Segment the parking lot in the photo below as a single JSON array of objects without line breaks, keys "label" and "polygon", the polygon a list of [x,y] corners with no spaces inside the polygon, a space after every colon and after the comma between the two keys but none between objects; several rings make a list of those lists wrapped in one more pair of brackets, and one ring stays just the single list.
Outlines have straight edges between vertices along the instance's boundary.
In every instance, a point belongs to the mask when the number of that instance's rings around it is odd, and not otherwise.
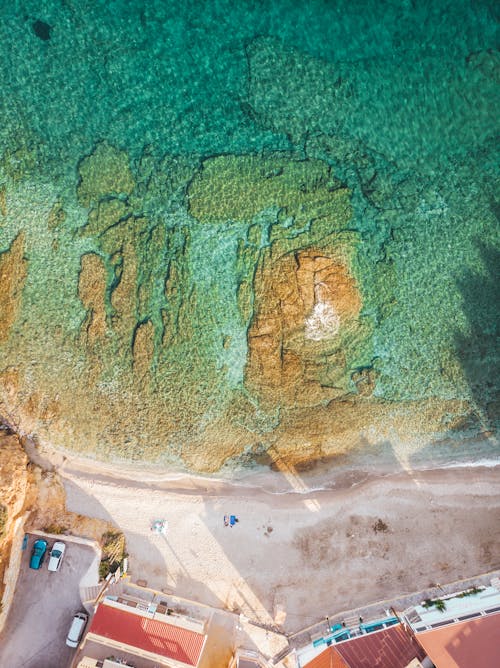
[{"label": "parking lot", "polygon": [[47,538],[48,550],[40,570],[28,568],[34,542],[42,537],[30,534],[26,548],[23,553],[19,577],[14,598],[5,628],[0,637],[0,666],[8,666],[12,668],[67,668],[76,650],[67,647],[65,641],[74,612],[83,610],[79,592],[79,583],[96,559],[96,552],[89,546],[71,542],[65,535],[57,539],[66,543],[66,551],[59,572],[48,572],[49,551],[56,539]]}]

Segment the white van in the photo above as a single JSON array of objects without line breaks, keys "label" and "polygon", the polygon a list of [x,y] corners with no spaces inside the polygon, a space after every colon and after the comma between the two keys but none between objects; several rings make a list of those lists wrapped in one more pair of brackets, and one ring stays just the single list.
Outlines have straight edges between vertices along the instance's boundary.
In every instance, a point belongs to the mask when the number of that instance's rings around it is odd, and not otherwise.
[{"label": "white van", "polygon": [[66,641],[66,645],[73,648],[77,647],[82,637],[88,620],[88,615],[85,613],[79,612],[74,615],[68,634]]}]

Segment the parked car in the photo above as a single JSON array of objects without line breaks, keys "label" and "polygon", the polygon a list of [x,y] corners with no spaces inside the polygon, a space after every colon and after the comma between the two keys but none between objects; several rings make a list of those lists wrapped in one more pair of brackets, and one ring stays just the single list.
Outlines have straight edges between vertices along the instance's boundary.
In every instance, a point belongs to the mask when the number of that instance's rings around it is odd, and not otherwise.
[{"label": "parked car", "polygon": [[66,645],[73,648],[77,647],[83,635],[88,619],[88,614],[81,612],[79,612],[74,615],[68,634],[66,641]]},{"label": "parked car", "polygon": [[50,557],[48,565],[48,570],[53,572],[58,571],[61,565],[65,551],[66,547],[65,543],[60,541],[56,541],[53,546],[50,552]]},{"label": "parked car", "polygon": [[42,539],[38,539],[34,543],[30,561],[30,568],[35,569],[40,569],[44,559],[47,549],[47,541]]}]

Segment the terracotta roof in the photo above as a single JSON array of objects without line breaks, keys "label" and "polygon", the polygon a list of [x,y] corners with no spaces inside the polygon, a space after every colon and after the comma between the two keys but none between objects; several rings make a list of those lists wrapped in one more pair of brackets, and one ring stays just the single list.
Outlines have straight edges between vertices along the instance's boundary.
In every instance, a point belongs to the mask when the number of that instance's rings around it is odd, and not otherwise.
[{"label": "terracotta roof", "polygon": [[[399,624],[380,631],[370,633],[338,644],[327,649],[313,661],[307,664],[306,668],[330,668],[330,664],[327,662],[330,657],[339,656],[343,663],[332,663],[331,667],[364,668],[405,668],[412,659],[417,658],[421,660],[426,657],[422,649],[407,631]],[[320,658],[324,663],[319,662]]]},{"label": "terracotta roof", "polygon": [[144,617],[125,610],[121,610],[102,603],[98,607],[91,624],[89,632],[127,645],[133,648],[139,648],[148,652],[193,666],[198,664],[204,641],[205,635],[157,620]]},{"label": "terracotta roof", "polygon": [[303,668],[351,668],[341,657],[333,646],[327,649],[317,656]]},{"label": "terracotta roof", "polygon": [[468,668],[472,666],[476,668],[490,668],[499,664],[500,612],[468,621],[448,625],[438,629],[419,633],[416,637],[432,661],[440,668]]},{"label": "terracotta roof", "polygon": [[417,643],[401,624],[398,624],[383,630],[370,633],[341,644],[336,648],[351,668],[405,668],[410,661],[415,658],[424,659],[425,654]]}]

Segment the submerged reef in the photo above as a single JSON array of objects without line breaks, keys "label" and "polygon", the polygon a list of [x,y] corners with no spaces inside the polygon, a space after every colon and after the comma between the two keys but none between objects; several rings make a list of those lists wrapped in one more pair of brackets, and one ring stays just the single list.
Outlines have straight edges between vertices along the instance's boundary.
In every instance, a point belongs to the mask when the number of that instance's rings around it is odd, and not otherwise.
[{"label": "submerged reef", "polygon": [[[51,43],[43,47],[14,12],[8,20],[24,58],[12,64],[18,79],[1,82],[16,102],[17,114],[4,107],[0,135],[0,414],[2,421],[55,447],[111,459],[144,460],[206,472],[252,464],[304,466],[392,439],[425,441],[493,433],[498,417],[497,281],[498,233],[496,115],[495,92],[499,68],[487,14],[453,6],[453,25],[470,25],[467,41],[439,31],[431,10],[421,18],[414,7],[369,14],[372,25],[385,25],[384,37],[376,43],[367,36],[349,39],[358,19],[346,5],[343,20],[313,21],[317,8],[311,7],[312,42],[295,30],[292,7],[283,33],[275,34],[271,15],[261,15],[267,28],[255,35],[253,10],[227,6],[225,12],[238,28],[230,33],[220,25],[220,13],[194,17],[186,4],[176,25],[160,4],[136,17],[125,4],[113,18],[97,7],[84,19],[99,28],[94,35],[62,40],[62,26],[77,23],[79,8],[54,8],[35,35]],[[65,104],[53,93],[55,80],[67,96]],[[127,48],[118,39],[121,28],[127,31]],[[192,40],[191,60],[182,45]]]}]

